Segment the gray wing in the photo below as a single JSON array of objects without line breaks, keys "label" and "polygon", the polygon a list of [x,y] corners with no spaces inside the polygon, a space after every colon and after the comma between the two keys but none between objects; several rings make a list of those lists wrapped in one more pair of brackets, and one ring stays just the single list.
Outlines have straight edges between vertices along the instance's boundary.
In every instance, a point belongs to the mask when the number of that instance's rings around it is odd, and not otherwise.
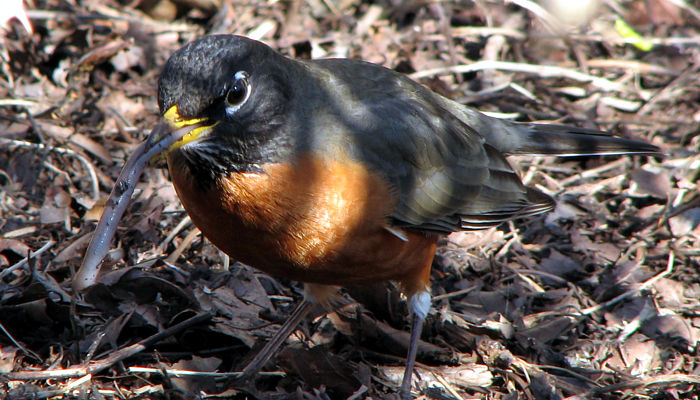
[{"label": "gray wing", "polygon": [[551,198],[535,190],[526,188],[501,153],[465,122],[453,113],[443,98],[405,77],[392,71],[370,64],[345,60],[321,60],[305,64],[315,78],[311,86],[317,88],[314,98],[324,100],[324,107],[315,107],[305,121],[314,121],[325,134],[314,139],[322,142],[307,145],[351,149],[353,158],[360,159],[384,176],[396,192],[398,201],[391,217],[397,226],[445,232],[469,229],[484,229],[515,217],[549,211],[553,205]]}]

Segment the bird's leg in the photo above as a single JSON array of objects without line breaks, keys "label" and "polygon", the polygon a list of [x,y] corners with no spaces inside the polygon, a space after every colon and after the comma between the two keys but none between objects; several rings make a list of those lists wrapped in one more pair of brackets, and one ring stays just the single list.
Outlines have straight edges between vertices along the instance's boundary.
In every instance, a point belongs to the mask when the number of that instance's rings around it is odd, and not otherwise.
[{"label": "bird's leg", "polygon": [[334,286],[307,283],[304,286],[304,299],[297,307],[289,318],[275,335],[255,356],[246,366],[235,380],[237,382],[245,382],[249,380],[260,371],[267,361],[275,355],[283,343],[297,327],[302,320],[313,310],[316,305],[320,305],[327,311],[334,309],[339,305],[342,299],[338,293],[338,288]]},{"label": "bird's leg", "polygon": [[245,367],[236,379],[239,382],[244,382],[256,375],[267,362],[271,358],[275,355],[283,343],[297,327],[301,321],[307,316],[317,303],[315,301],[305,298],[297,307],[289,318],[271,340],[269,340],[266,344]]},{"label": "bird's leg", "polygon": [[427,315],[431,305],[431,294],[426,290],[424,291],[419,291],[409,298],[409,307],[413,315],[412,319],[411,334],[405,370],[400,390],[400,395],[403,400],[411,400],[411,384],[416,355],[424,321]]}]

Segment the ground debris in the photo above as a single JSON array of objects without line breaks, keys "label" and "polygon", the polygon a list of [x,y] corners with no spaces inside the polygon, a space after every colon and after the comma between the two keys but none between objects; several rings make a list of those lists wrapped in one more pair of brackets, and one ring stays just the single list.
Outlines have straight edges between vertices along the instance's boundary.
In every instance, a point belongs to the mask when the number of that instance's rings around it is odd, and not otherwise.
[{"label": "ground debris", "polygon": [[393,399],[402,374],[408,323],[402,298],[392,285],[348,289],[346,306],[303,323],[251,386],[235,387],[225,384],[284,321],[302,296],[300,285],[262,274],[227,257],[205,240],[185,215],[162,163],[145,171],[117,231],[117,240],[107,257],[105,274],[83,299],[74,298],[71,285],[105,201],[125,161],[158,121],[155,87],[160,67],[180,45],[209,32],[241,33],[264,41],[288,56],[301,58],[352,57],[377,63],[409,75],[439,93],[476,108],[519,121],[556,122],[606,130],[659,145],[666,157],[512,158],[527,183],[557,198],[556,208],[548,215],[480,232],[455,233],[444,239],[432,273],[434,304],[423,333],[418,360],[416,386],[426,398],[445,399],[692,399],[700,393],[698,346],[700,338],[700,200],[698,182],[700,175],[700,12],[691,2],[634,0],[567,15],[551,15],[532,2],[381,2],[338,0],[233,2],[222,0],[116,2],[96,0],[10,0],[9,14],[0,12],[0,398],[203,398],[209,395],[232,398]]}]

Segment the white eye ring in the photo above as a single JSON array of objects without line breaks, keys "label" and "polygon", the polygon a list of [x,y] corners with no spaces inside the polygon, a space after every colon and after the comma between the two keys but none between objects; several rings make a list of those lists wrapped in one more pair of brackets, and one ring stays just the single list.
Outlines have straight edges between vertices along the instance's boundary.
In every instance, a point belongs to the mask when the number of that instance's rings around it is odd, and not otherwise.
[{"label": "white eye ring", "polygon": [[234,76],[235,80],[231,88],[230,87],[225,95],[225,100],[227,105],[226,112],[228,115],[232,115],[244,105],[250,96],[251,86],[248,80],[249,74],[244,71],[238,71]]}]

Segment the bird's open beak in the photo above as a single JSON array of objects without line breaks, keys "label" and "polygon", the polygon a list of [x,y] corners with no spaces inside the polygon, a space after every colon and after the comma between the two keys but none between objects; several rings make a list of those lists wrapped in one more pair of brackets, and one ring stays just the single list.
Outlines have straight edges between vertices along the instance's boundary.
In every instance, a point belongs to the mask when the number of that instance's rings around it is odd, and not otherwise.
[{"label": "bird's open beak", "polygon": [[[158,135],[151,135],[153,142],[171,142],[161,153],[154,155],[151,159],[151,163],[164,158],[171,152],[190,143],[194,142],[210,133],[212,128],[219,123],[207,123],[209,120],[205,118],[198,118],[186,119],[181,117],[177,106],[173,105],[163,115],[165,122],[162,127],[155,127],[154,132],[158,130]],[[164,140],[166,136],[177,134],[177,137],[166,138],[170,140]]]}]

